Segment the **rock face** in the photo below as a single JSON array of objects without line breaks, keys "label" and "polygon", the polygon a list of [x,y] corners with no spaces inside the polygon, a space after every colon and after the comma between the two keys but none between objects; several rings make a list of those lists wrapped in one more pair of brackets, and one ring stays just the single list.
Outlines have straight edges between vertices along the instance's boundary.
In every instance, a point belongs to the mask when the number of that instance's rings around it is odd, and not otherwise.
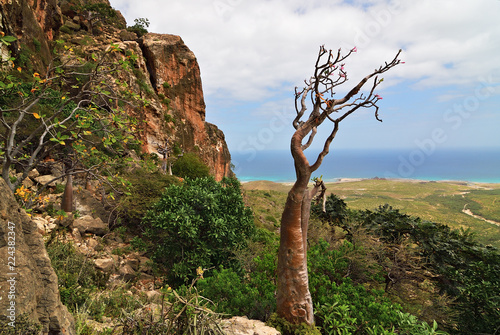
[{"label": "rock face", "polygon": [[37,230],[37,226],[18,205],[10,190],[2,179],[0,179],[0,285],[1,289],[0,310],[0,318],[7,318],[8,322],[14,321],[14,316],[18,317],[23,314],[28,315],[30,319],[42,325],[45,334],[75,334],[73,318],[65,306],[61,303],[58,288],[58,279],[51,265],[42,237]]},{"label": "rock face", "polygon": [[[98,20],[99,25],[94,25],[84,18],[86,12],[77,12],[87,4],[102,4],[109,7],[108,0],[83,0],[79,1],[83,7],[74,6],[73,2],[65,0],[47,0],[43,1],[27,0],[0,0],[0,30],[6,34],[16,36],[19,40],[11,45],[11,52],[17,57],[24,53],[24,58],[29,57],[30,67],[41,73],[45,73],[45,68],[51,59],[50,45],[52,40],[59,39],[72,43],[75,50],[79,48],[79,54],[91,54],[107,48],[112,43],[118,45],[122,52],[122,59],[131,54],[136,55],[135,68],[130,70],[127,78],[120,78],[129,84],[132,91],[150,102],[147,107],[139,111],[129,111],[142,122],[137,134],[143,142],[143,149],[150,153],[157,153],[158,145],[163,145],[168,141],[169,145],[185,152],[195,152],[206,163],[217,180],[233,175],[230,166],[230,155],[223,132],[214,125],[205,121],[205,107],[199,66],[193,52],[187,47],[179,36],[149,33],[138,39],[136,35],[125,30],[123,17],[117,11],[115,18],[107,20]],[[3,55],[6,47],[1,45]]]},{"label": "rock face", "polygon": [[205,121],[205,108],[200,71],[195,55],[184,43],[180,36],[148,33],[139,40],[143,55],[145,59],[150,76],[150,83],[157,94],[168,99],[168,109],[172,114],[174,120],[179,120],[185,127],[177,127],[176,142],[181,143],[181,147],[188,151],[196,151],[210,167],[212,172],[218,180],[231,174],[230,167],[230,155],[225,142],[224,134],[216,126]]},{"label": "rock face", "polygon": [[17,42],[13,43],[14,53],[19,54],[23,46],[37,50],[38,55],[31,58],[36,68],[43,70],[50,60],[51,54],[49,43],[57,33],[62,24],[62,15],[57,0],[46,0],[42,1],[32,0],[19,0],[15,1],[9,0],[0,0],[0,31],[2,31],[7,35],[12,35],[18,38]]}]

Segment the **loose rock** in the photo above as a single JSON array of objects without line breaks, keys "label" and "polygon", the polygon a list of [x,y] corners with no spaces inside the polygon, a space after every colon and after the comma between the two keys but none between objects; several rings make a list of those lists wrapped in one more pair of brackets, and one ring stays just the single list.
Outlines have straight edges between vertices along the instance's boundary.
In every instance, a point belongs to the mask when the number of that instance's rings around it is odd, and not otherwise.
[{"label": "loose rock", "polygon": [[105,235],[109,230],[108,225],[103,222],[100,218],[94,218],[89,215],[85,215],[77,219],[73,223],[73,228],[77,228],[79,230],[80,234],[89,233],[101,236]]}]

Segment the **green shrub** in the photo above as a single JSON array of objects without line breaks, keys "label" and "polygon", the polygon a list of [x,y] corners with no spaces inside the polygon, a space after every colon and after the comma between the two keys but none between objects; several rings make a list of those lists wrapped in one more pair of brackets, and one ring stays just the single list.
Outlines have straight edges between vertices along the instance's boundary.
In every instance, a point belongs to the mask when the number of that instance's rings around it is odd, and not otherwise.
[{"label": "green shrub", "polygon": [[128,31],[136,33],[139,38],[149,32],[148,31],[147,28],[149,27],[150,23],[148,19],[146,18],[137,18],[133,20],[135,24],[132,26],[127,27]]},{"label": "green shrub", "polygon": [[166,123],[172,122],[176,121],[175,120],[172,115],[168,114],[165,114],[165,115],[164,119]]},{"label": "green shrub", "polygon": [[35,37],[33,37],[33,43],[35,47],[35,51],[37,52],[40,52],[41,50],[41,42]]},{"label": "green shrub", "polygon": [[437,274],[436,279],[441,291],[455,300],[451,307],[458,315],[456,322],[456,326],[461,333],[482,333],[493,332],[498,325],[500,317],[500,255],[497,249],[483,246],[475,241],[473,234],[468,230],[453,230],[442,224],[426,221],[402,213],[385,204],[374,211],[362,211],[357,213],[358,221],[362,228],[367,229],[384,241],[390,243],[399,243],[407,238],[418,246],[421,257],[426,260],[426,267]]},{"label": "green shrub", "polygon": [[257,319],[265,321],[269,318],[272,313],[276,311],[276,299],[275,295],[276,287],[276,254],[266,254],[261,257],[254,258],[254,268],[243,277],[232,269],[225,269],[215,270],[211,276],[198,282],[198,287],[201,291],[203,295],[212,300],[217,302],[217,312],[234,316],[241,315],[245,315],[251,319]]},{"label": "green shrub", "polygon": [[[267,326],[268,325],[275,328],[283,335],[318,335],[322,334],[319,328],[314,326],[309,326],[305,324],[293,324],[281,318],[275,313],[273,313],[267,322]],[[338,333],[341,334],[350,334],[348,333]]]},{"label": "green shrub", "polygon": [[317,216],[323,220],[327,221],[332,225],[338,226],[342,226],[345,221],[346,221],[348,214],[347,204],[344,201],[334,194],[330,194],[327,198],[325,204],[325,212],[323,212],[321,206],[316,204],[312,206],[312,212]]},{"label": "green shrub", "polygon": [[146,213],[155,202],[159,200],[166,187],[178,183],[177,178],[162,173],[158,171],[151,171],[141,168],[124,174],[124,179],[131,183],[129,194],[120,198],[120,216],[124,224],[135,230]]},{"label": "green shrub", "polygon": [[210,176],[210,171],[208,167],[196,154],[192,153],[187,153],[177,159],[172,166],[172,173],[177,176],[184,178],[204,178]]},{"label": "green shrub", "polygon": [[153,244],[152,256],[155,261],[169,270],[169,284],[177,285],[188,282],[195,275],[195,269],[199,267],[206,269],[222,265],[229,268],[237,266],[234,254],[237,249],[245,247],[247,238],[254,232],[253,219],[251,210],[244,206],[239,183],[236,179],[224,179],[220,182],[216,182],[214,178],[187,179],[180,185],[173,185],[167,188],[158,202],[147,213],[142,222],[142,226],[145,230],[145,237]]}]

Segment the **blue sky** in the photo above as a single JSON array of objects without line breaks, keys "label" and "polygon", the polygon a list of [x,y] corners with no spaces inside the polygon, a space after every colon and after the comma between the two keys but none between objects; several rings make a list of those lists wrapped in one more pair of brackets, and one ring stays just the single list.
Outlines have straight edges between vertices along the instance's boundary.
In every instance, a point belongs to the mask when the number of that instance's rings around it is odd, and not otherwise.
[{"label": "blue sky", "polygon": [[[224,131],[231,152],[274,149],[288,149],[293,128],[290,123],[294,116],[293,89],[311,76],[319,46],[324,44],[326,48],[349,50],[356,45],[358,51],[349,58],[346,67],[350,80],[344,85],[346,91],[365,75],[394,56],[399,49],[403,49],[400,59],[406,62],[384,74],[384,81],[377,93],[383,97],[379,104],[382,123],[375,120],[372,110],[353,115],[342,124],[334,144],[338,148],[399,148],[412,149],[427,145],[442,148],[500,147],[500,27],[498,23],[500,0],[394,0],[352,1],[330,0],[173,0],[111,0],[111,5],[122,12],[130,25],[139,17],[148,18],[151,23],[148,31],[180,35],[197,57],[201,69],[206,105],[206,119]],[[318,134],[327,134],[332,126],[324,123]],[[315,143],[316,149],[322,145],[319,136]]]}]

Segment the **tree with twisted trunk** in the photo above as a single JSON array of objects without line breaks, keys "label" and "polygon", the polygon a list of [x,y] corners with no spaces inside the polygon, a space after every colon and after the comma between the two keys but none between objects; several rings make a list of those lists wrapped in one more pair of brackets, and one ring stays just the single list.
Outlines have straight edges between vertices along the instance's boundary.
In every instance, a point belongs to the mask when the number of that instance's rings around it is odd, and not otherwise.
[{"label": "tree with twisted trunk", "polygon": [[[295,108],[297,114],[293,122],[295,131],[291,139],[291,151],[294,161],[296,173],[296,181],[288,194],[281,221],[280,245],[278,256],[278,268],[277,307],[278,315],[293,324],[305,323],[309,325],[314,325],[313,305],[308,283],[307,258],[307,235],[311,204],[311,200],[324,185],[320,178],[315,178],[312,190],[308,187],[312,173],[319,168],[324,158],[328,154],[330,145],[337,133],[341,122],[360,108],[375,108],[375,118],[379,121],[377,102],[382,98],[373,92],[384,79],[377,76],[404,62],[399,61],[400,50],[390,62],[386,62],[361,80],[344,96],[336,99],[334,89],[348,80],[347,73],[344,68],[344,60],[357,51],[355,47],[343,55],[340,48],[336,53],[321,46],[316,60],[313,77],[305,81],[305,86],[301,89],[295,88]],[[333,123],[333,127],[314,163],[310,164],[304,152],[313,143],[318,127],[327,120]],[[373,82],[365,94],[359,92],[373,77]],[[307,106],[311,107],[310,113],[306,114]]]}]

